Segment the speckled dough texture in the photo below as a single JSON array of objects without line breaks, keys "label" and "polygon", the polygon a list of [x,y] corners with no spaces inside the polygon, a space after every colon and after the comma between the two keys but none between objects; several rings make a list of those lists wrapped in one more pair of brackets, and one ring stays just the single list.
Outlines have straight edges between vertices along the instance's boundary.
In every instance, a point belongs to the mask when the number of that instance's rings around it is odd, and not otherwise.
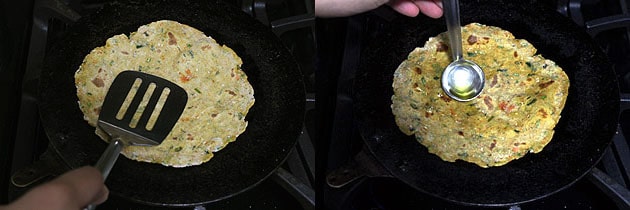
[{"label": "speckled dough texture", "polygon": [[558,122],[568,94],[569,79],[562,69],[552,61],[535,54],[537,49],[525,40],[515,38],[511,33],[500,28],[476,23],[472,23],[462,28],[464,58],[479,64],[485,73],[485,88],[479,97],[468,102],[460,102],[452,100],[441,89],[440,78],[444,69],[451,61],[447,34],[443,33],[429,39],[423,47],[414,49],[394,73],[392,103],[391,107],[397,124],[401,131],[408,135],[415,135],[417,141],[428,148],[429,152],[437,155],[445,161],[453,162],[459,159],[485,167],[500,166],[527,154],[540,152],[552,139],[555,126]]},{"label": "speckled dough texture", "polygon": [[[83,62],[75,74],[75,81],[80,110],[84,113],[84,118],[91,126],[96,126],[101,106],[108,89],[117,74],[125,70],[136,70],[165,78],[183,87],[188,93],[188,100],[185,110],[171,132],[161,144],[154,147],[129,146],[122,149],[122,154],[130,159],[161,164],[166,166],[179,167],[198,165],[211,159],[214,152],[219,151],[245,131],[247,124],[245,117],[254,103],[254,91],[241,67],[242,61],[231,48],[221,45],[195,28],[174,21],[162,20],[141,26],[129,35],[121,34],[108,38],[104,46],[95,48],[84,58]],[[102,133],[96,132],[104,139]]]}]

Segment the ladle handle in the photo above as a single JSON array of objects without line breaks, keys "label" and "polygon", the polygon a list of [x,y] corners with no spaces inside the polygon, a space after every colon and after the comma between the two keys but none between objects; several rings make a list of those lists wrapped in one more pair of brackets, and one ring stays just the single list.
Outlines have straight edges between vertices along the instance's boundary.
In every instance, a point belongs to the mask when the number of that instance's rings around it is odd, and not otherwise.
[{"label": "ladle handle", "polygon": [[459,4],[458,0],[443,0],[444,12],[447,25],[448,35],[453,61],[463,58],[462,45],[461,30],[459,10]]}]

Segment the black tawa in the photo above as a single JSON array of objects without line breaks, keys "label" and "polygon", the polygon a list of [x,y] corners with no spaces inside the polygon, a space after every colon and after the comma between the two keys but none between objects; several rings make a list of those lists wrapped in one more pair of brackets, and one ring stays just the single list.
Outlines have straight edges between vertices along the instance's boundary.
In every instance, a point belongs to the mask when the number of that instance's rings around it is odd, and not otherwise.
[{"label": "black tawa", "polygon": [[119,34],[128,34],[143,25],[160,20],[173,20],[196,28],[234,50],[243,60],[242,67],[253,87],[256,101],[246,118],[249,124],[245,132],[221,151],[216,153],[212,160],[201,165],[182,168],[175,168],[121,158],[113,169],[106,183],[112,195],[122,197],[136,203],[160,206],[194,206],[221,200],[252,188],[270,175],[285,159],[296,143],[302,127],[305,101],[303,78],[297,64],[279,39],[266,27],[238,9],[219,1],[206,1],[184,0],[175,1],[159,0],[140,0],[136,1],[116,1],[108,3],[102,10],[80,19],[61,38],[50,40],[53,44],[46,56],[40,84],[40,109],[42,122],[50,141],[50,145],[70,168],[94,164],[107,144],[94,134],[94,128],[87,124],[78,108],[73,76],[84,58],[93,48],[104,45],[107,38]]},{"label": "black tawa", "polygon": [[568,98],[552,140],[540,153],[527,155],[500,167],[482,168],[470,163],[459,161],[452,163],[443,161],[409,136],[404,135],[397,127],[390,107],[391,103],[393,72],[414,48],[423,46],[427,39],[447,30],[443,19],[434,20],[426,17],[411,18],[397,17],[389,26],[386,32],[363,51],[354,90],[355,103],[354,107],[361,135],[371,153],[391,174],[419,191],[460,204],[482,206],[496,206],[513,205],[541,198],[562,190],[582,177],[594,167],[611,141],[617,126],[619,110],[619,90],[614,72],[606,56],[584,31],[569,20],[554,11],[545,9],[535,1],[513,1],[477,0],[473,1],[461,1],[461,15],[462,25],[473,22],[500,27],[511,32],[519,39],[525,39],[532,43],[545,58],[555,61],[568,75],[570,82]]}]

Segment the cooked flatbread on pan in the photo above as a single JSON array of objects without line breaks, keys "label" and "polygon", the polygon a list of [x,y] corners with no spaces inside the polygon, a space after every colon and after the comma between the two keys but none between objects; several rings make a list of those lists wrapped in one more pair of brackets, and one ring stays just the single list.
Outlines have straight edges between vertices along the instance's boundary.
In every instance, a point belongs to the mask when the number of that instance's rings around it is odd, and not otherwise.
[{"label": "cooked flatbread on pan", "polygon": [[396,123],[402,132],[408,135],[414,135],[418,142],[427,147],[429,152],[437,155],[445,161],[453,162],[458,159],[474,163],[482,167],[500,166],[529,153],[538,153],[551,141],[568,93],[569,79],[562,69],[552,61],[535,54],[537,49],[525,40],[516,38],[509,32],[500,28],[473,23],[462,28],[464,58],[477,63],[485,72],[485,88],[479,97],[467,102],[459,102],[451,99],[443,91],[440,84],[440,78],[444,69],[451,61],[447,34],[443,33],[429,39],[423,47],[414,49],[395,72],[393,83],[392,109]]},{"label": "cooked flatbread on pan", "polygon": [[[161,144],[155,147],[127,146],[122,151],[123,155],[134,160],[161,164],[166,166],[183,167],[201,164],[211,159],[214,152],[219,151],[245,131],[247,124],[245,117],[254,103],[253,89],[241,67],[242,61],[230,47],[220,45],[213,39],[195,28],[169,20],[163,20],[141,26],[129,36],[122,34],[113,36],[106,41],[105,46],[95,48],[84,58],[83,62],[75,74],[75,81],[80,110],[84,113],[84,118],[91,126],[96,126],[100,109],[108,89],[116,75],[125,70],[136,70],[165,78],[183,87],[187,92],[189,97],[185,110],[171,132]],[[102,137],[102,133],[96,132]]]}]

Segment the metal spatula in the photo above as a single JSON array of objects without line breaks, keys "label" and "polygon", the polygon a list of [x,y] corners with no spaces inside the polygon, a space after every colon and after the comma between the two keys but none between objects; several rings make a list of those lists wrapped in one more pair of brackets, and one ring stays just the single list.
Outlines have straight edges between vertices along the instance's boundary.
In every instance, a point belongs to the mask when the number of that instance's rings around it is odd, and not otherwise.
[{"label": "metal spatula", "polygon": [[[99,168],[105,180],[111,170],[123,146],[135,145],[140,146],[153,146],[158,145],[166,138],[181,115],[186,105],[188,97],[186,91],[176,84],[159,77],[137,71],[122,71],[114,80],[107,93],[100,112],[97,126],[110,137],[109,145],[94,167]],[[90,205],[86,209],[94,209],[94,205]]]}]

